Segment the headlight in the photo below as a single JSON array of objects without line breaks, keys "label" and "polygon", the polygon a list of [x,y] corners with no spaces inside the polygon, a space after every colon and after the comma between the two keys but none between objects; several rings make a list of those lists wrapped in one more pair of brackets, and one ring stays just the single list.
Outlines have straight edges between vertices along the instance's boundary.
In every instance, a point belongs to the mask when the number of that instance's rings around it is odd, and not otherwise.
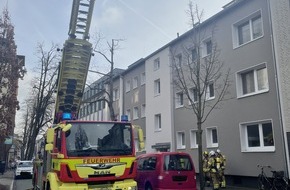
[{"label": "headlight", "polygon": [[128,187],[128,190],[137,190],[137,187],[135,186],[131,187]]}]

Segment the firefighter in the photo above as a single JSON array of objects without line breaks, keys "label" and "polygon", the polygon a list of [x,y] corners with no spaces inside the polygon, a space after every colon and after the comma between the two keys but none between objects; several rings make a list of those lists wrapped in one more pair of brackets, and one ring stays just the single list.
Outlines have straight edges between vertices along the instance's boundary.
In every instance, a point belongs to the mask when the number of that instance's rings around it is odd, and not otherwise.
[{"label": "firefighter", "polygon": [[208,166],[209,156],[208,151],[204,151],[203,154],[203,169],[205,182],[206,186],[210,186],[210,174],[209,170],[210,170]]},{"label": "firefighter", "polygon": [[215,151],[210,151],[209,155],[209,159],[208,164],[210,174],[213,185],[213,189],[216,190],[218,190],[220,185],[219,183],[218,176],[218,170],[219,164],[216,159],[216,156]]},{"label": "firefighter", "polygon": [[216,153],[216,157],[219,161],[220,163],[220,169],[218,171],[219,175],[220,187],[225,188],[226,188],[226,181],[224,173],[226,164],[226,158],[223,154],[222,156],[220,149],[217,149]]}]

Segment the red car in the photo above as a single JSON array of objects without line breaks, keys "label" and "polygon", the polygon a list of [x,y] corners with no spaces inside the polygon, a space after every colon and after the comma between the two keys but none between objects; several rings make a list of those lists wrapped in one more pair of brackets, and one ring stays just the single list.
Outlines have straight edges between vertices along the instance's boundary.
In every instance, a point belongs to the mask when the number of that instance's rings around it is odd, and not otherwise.
[{"label": "red car", "polygon": [[195,168],[191,158],[189,154],[181,152],[160,152],[154,153],[143,154],[137,157],[137,165],[138,163],[136,182],[137,180],[138,190],[171,190],[175,189],[190,190],[196,190],[196,177]]}]

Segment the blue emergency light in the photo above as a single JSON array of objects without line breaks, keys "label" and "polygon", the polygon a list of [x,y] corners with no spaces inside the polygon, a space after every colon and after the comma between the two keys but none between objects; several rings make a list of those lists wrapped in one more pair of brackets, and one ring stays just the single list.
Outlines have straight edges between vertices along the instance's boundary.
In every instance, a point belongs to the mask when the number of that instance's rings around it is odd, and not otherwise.
[{"label": "blue emergency light", "polygon": [[121,121],[128,122],[128,115],[121,115]]},{"label": "blue emergency light", "polygon": [[63,113],[62,116],[62,120],[72,120],[72,114],[70,113]]}]

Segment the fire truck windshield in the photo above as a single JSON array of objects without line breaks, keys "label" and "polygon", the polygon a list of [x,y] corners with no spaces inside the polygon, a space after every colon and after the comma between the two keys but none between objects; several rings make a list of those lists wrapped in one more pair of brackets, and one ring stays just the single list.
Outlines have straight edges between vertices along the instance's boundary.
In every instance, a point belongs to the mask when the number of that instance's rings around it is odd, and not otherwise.
[{"label": "fire truck windshield", "polygon": [[67,155],[70,157],[96,156],[124,155],[131,155],[133,151],[132,146],[132,129],[130,125],[125,123],[112,123],[100,122],[96,123],[84,122],[78,122],[76,123],[71,123],[72,125],[71,129],[66,132],[66,143]]}]

